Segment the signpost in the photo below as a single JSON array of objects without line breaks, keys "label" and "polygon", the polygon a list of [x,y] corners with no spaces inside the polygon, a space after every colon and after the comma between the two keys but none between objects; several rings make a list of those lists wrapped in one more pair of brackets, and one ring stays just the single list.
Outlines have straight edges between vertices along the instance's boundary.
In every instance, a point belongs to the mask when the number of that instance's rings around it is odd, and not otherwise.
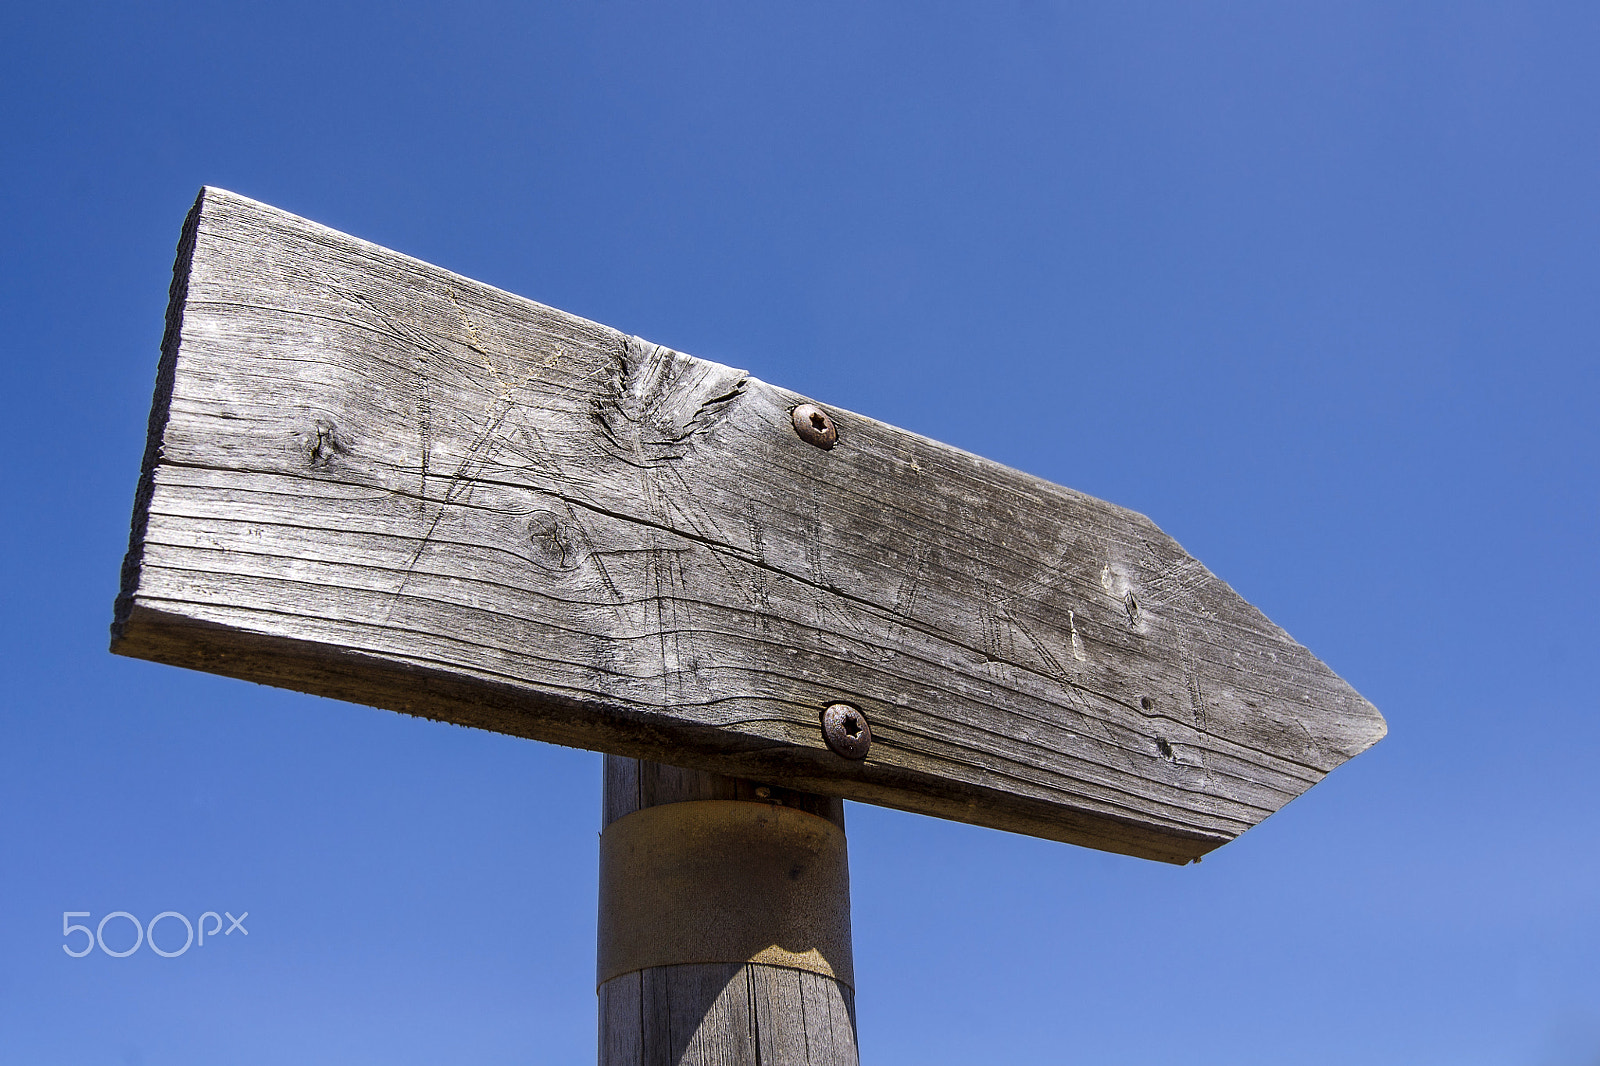
[{"label": "signpost", "polygon": [[[773,1041],[802,1001],[834,1012],[796,1027],[799,1052],[764,1050],[761,1061],[855,1061],[841,797],[1175,863],[1193,861],[1266,817],[1385,734],[1378,711],[1142,516],[909,433],[509,294],[220,190],[204,189],[184,227],[112,646],[117,652],[608,754],[600,958],[603,1062],[699,1061],[712,1046],[683,1033],[692,1000],[707,1038],[732,1025]],[[668,892],[637,890],[651,880],[706,899],[781,901],[689,921]],[[794,892],[771,878],[786,854],[803,857]],[[698,966],[699,998],[660,982]],[[737,979],[749,993],[743,1022],[729,1015]]]}]

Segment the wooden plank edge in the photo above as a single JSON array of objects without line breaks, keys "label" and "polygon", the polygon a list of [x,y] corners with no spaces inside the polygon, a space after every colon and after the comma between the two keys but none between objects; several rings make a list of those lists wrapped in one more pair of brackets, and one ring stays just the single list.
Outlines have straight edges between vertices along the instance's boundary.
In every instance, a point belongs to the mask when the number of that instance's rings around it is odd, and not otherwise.
[{"label": "wooden plank edge", "polygon": [[312,641],[248,632],[164,611],[134,599],[114,627],[110,649],[113,653],[514,736],[757,780],[792,788],[1179,865],[1191,862],[1233,839],[1084,811],[966,783],[955,789],[936,776],[869,762],[845,764],[819,741],[815,748],[731,735],[715,725],[694,726],[651,709],[540,692],[485,678],[464,678],[447,670],[403,663]]},{"label": "wooden plank edge", "polygon": [[202,187],[186,217],[176,251],[156,378],[148,420],[147,434],[130,522],[129,546],[121,568],[119,591],[114,603],[112,629],[114,640],[132,608],[139,582],[157,466],[160,462],[174,384],[191,268],[201,214],[210,190]]}]

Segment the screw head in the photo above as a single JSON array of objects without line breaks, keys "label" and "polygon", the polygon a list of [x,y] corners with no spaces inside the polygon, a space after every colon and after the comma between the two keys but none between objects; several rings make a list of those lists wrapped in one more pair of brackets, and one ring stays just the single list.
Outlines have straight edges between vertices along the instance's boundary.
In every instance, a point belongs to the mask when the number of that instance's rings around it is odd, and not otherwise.
[{"label": "screw head", "polygon": [[807,442],[823,449],[830,449],[837,443],[838,437],[837,427],[829,414],[820,407],[811,403],[801,403],[792,410],[792,421],[797,434]]},{"label": "screw head", "polygon": [[835,703],[828,706],[821,714],[822,730],[825,742],[834,753],[846,759],[860,760],[866,757],[872,741],[870,728],[864,714],[855,706],[845,703]]}]

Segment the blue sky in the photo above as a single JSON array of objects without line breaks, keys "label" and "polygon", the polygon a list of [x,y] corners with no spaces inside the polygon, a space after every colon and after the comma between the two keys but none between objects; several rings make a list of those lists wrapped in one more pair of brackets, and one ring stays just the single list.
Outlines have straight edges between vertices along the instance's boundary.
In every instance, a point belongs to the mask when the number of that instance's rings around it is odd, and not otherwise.
[{"label": "blue sky", "polygon": [[[1600,709],[1591,676],[1600,624],[1600,292],[1600,8],[1574,4],[636,4],[11,5],[0,14],[0,329],[8,448],[0,744],[0,1059],[27,1064],[590,1062],[599,757],[113,657],[105,650],[179,226],[200,184],[216,184],[492,284],[924,434],[1146,513],[1385,711],[1390,737],[1200,866],[1177,868],[852,804],[849,808],[861,1047],[867,1063],[1594,1064],[1600,1063]],[[175,958],[63,954],[61,913],[248,911],[247,929]]]}]

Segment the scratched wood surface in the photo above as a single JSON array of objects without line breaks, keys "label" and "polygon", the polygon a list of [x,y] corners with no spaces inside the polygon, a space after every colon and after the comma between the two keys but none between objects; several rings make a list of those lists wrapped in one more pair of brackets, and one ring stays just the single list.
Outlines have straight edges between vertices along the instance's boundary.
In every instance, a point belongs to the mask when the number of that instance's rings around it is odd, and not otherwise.
[{"label": "scratched wood surface", "polygon": [[[1190,861],[1255,824],[1385,734],[1376,709],[1141,515],[827,404],[839,441],[826,451],[797,436],[790,411],[806,397],[470,280],[226,192],[205,189],[184,227],[112,646],[122,653],[538,739],[640,757],[1172,862]],[[869,720],[874,742],[864,761],[840,759],[822,743],[817,716],[833,700],[856,704]]]}]

